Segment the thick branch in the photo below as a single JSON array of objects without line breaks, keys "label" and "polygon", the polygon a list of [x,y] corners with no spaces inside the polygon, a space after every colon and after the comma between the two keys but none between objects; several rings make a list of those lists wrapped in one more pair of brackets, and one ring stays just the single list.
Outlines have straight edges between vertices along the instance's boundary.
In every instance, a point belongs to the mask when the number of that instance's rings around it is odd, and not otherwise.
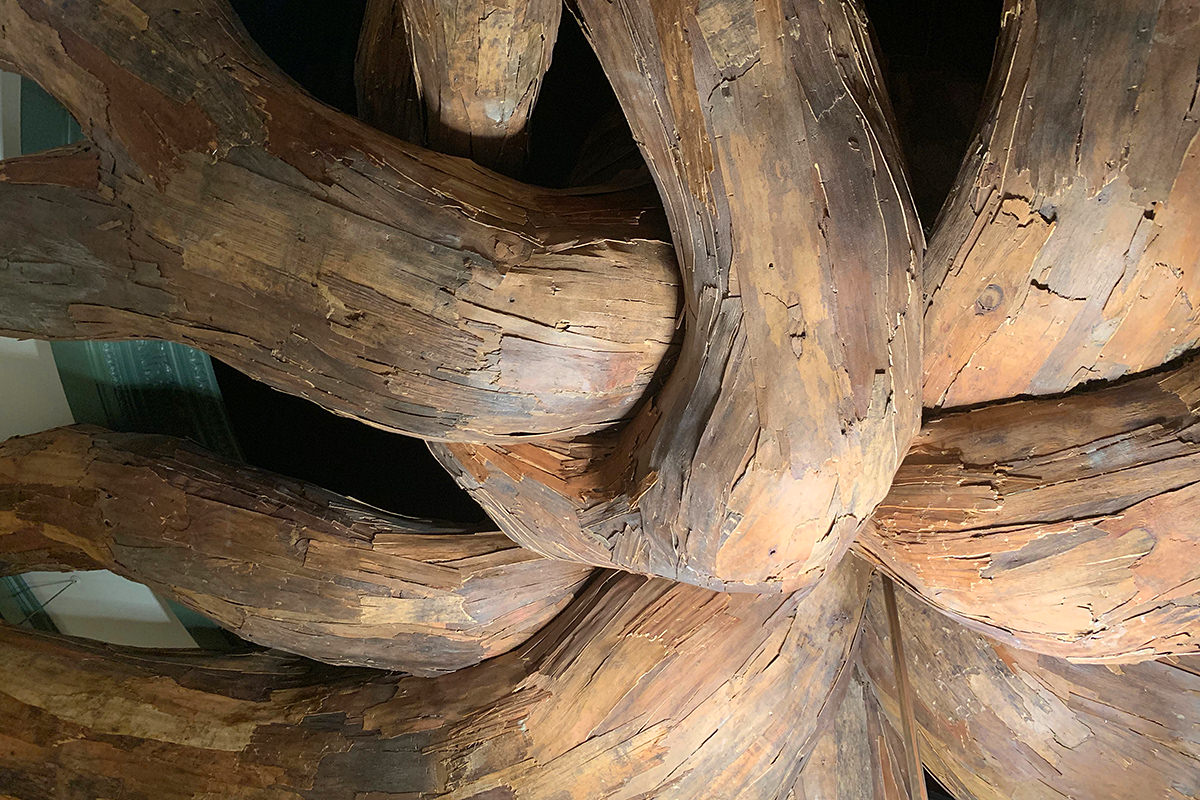
[{"label": "thick branch", "polygon": [[1200,113],[1194,108],[1200,79],[1200,31],[1195,7],[1185,0],[1118,0],[1093,4],[1062,0],[1008,0],[986,105],[988,110],[931,240],[925,275],[927,296],[924,401],[926,406],[955,406],[1022,395],[1059,393],[1082,382],[1155,368],[1200,343],[1200,311],[1192,307],[1200,291],[1195,222],[1200,206]]},{"label": "thick branch", "polygon": [[583,466],[559,458],[563,447],[434,447],[508,534],[537,551],[729,590],[787,591],[810,583],[839,555],[885,491],[918,423],[919,294],[916,282],[920,238],[880,97],[865,21],[854,3],[775,5],[728,0],[701,12],[685,4],[581,2],[583,23],[612,82],[664,199],[685,274],[687,330],[679,361],[662,392],[618,440]]},{"label": "thick branch", "polygon": [[427,676],[465,667],[516,647],[560,612],[591,571],[586,567],[543,559],[518,547],[500,533],[469,533],[453,526],[393,516],[307,484],[217,458],[184,441],[168,437],[115,433],[79,426],[11,440],[0,446],[0,573],[14,574],[31,570],[107,568],[173,597],[251,641],[332,663],[382,667]]},{"label": "thick branch", "polygon": [[573,800],[718,797],[745,800],[783,800],[816,736],[819,712],[842,679],[861,615],[866,571],[847,561],[805,599],[722,594],[635,576],[609,575],[590,586],[560,618],[522,650],[436,680],[349,672],[335,679],[265,654],[234,660],[138,653],[0,628],[0,711],[5,721],[5,746],[0,751],[6,791],[19,796],[46,796],[45,787],[78,786],[77,796],[172,799],[197,797],[347,800],[369,797],[379,800]]},{"label": "thick branch", "polygon": [[918,800],[910,795],[904,767],[904,739],[881,709],[875,690],[856,663],[843,695],[828,716],[827,726],[813,746],[812,751],[788,800]]},{"label": "thick branch", "polygon": [[[909,654],[924,763],[958,800],[1062,800],[1067,797],[1094,800],[1127,800],[1134,797],[1179,800],[1200,796],[1200,660],[1179,658],[1113,668],[1096,665],[1074,665],[1056,658],[1015,650],[976,634],[938,614],[905,593],[899,594],[904,650]],[[876,592],[872,592],[862,644],[863,661],[890,717],[898,718],[887,623]]]},{"label": "thick branch", "polygon": [[935,604],[985,632],[1024,647],[1066,658],[1138,661],[1165,655],[1200,652],[1200,522],[1194,512],[1200,493],[1200,361],[1195,358],[1174,371],[1064,398],[1022,401],[943,417],[926,425],[860,544],[892,574]]},{"label": "thick branch", "polygon": [[[445,153],[467,157],[505,174],[517,175],[524,165],[528,137],[527,122],[551,58],[561,16],[562,0],[508,0],[499,3],[476,0],[372,0],[368,4],[357,64],[360,116],[372,124],[409,139],[414,131],[410,117],[400,118],[413,110],[410,95],[413,77],[423,110],[425,144]],[[406,69],[393,62],[408,59],[411,65]]]},{"label": "thick branch", "polygon": [[425,145],[425,111],[417,81],[421,76],[414,68],[411,37],[401,0],[366,0],[355,65],[355,83],[358,117],[377,128],[409,142]]},{"label": "thick branch", "polygon": [[[65,103],[97,145],[95,175],[71,197],[11,180],[0,183],[0,205],[13,224],[0,228],[1,329],[49,338],[168,338],[192,344],[274,386],[381,427],[429,438],[489,440],[579,432],[606,426],[632,412],[675,333],[676,274],[668,245],[654,239],[650,198],[629,193],[563,193],[523,186],[463,162],[409,146],[322,106],[298,90],[246,44],[240,28],[221,0],[193,0],[186,12],[157,0],[115,6],[79,4],[51,8],[50,0],[2,0],[0,58],[18,64]],[[58,259],[64,238],[75,260]],[[76,271],[81,260],[90,264],[86,278]]]}]

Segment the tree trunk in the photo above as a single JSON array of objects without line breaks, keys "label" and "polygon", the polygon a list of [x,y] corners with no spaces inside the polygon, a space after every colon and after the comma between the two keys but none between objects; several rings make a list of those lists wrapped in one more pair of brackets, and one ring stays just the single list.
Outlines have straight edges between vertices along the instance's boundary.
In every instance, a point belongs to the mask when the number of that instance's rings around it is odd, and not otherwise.
[{"label": "tree trunk", "polygon": [[109,569],[170,596],[251,641],[331,663],[381,667],[427,676],[455,670],[512,649],[553,619],[591,572],[588,567],[543,559],[516,546],[500,533],[470,533],[458,527],[390,515],[305,483],[220,459],[182,440],[72,426],[0,444],[0,574],[17,574],[31,570]]},{"label": "tree trunk", "polygon": [[424,437],[481,441],[569,434],[603,427],[630,414],[675,335],[677,272],[668,246],[660,240],[652,200],[643,192],[559,192],[523,186],[461,161],[405,145],[315,102],[264,61],[221,1],[190,0],[187,14],[156,0],[121,7],[56,6],[48,0],[3,0],[0,60],[28,74],[68,106],[96,147],[5,163],[0,180],[0,214],[16,223],[0,229],[0,331],[46,338],[168,338],[196,346],[272,385],[380,427]]},{"label": "tree trunk", "polygon": [[718,594],[657,579],[607,574],[591,584],[553,624],[516,652],[441,678],[415,678],[361,671],[328,672],[325,668],[270,654],[231,657],[159,654],[51,638],[0,626],[0,711],[7,721],[0,756],[6,791],[19,797],[250,798],[529,800],[731,797],[785,800],[820,724],[819,713],[849,674],[846,665],[860,620],[868,571],[848,560],[806,598]]},{"label": "tree trunk", "polygon": [[755,5],[733,0],[698,9],[634,1],[580,3],[580,18],[613,85],[664,199],[684,276],[685,337],[678,362],[661,392],[614,442],[582,443],[592,462],[560,469],[562,447],[435,446],[434,451],[513,539],[544,554],[657,575],[723,590],[788,591],[811,585],[840,554],[885,491],[918,423],[918,275],[921,234],[902,180],[863,16],[854,2]]},{"label": "tree trunk", "polygon": [[[1132,797],[1183,800],[1200,795],[1200,659],[1176,658],[1119,667],[1075,665],[1053,657],[1020,651],[967,630],[903,593],[899,593],[901,629],[916,697],[916,714],[921,736],[921,754],[928,769],[960,800],[1062,800],[1067,797],[1094,800],[1128,800]],[[877,592],[872,592],[862,642],[863,662],[890,718],[898,719],[888,627]]]},{"label": "tree trunk", "polygon": [[1200,524],[1192,510],[1200,497],[1200,359],[1194,358],[1172,371],[1058,399],[1025,400],[942,417],[927,424],[859,544],[898,580],[965,623],[1016,645],[1075,660],[1138,661],[1173,654],[1196,653],[1200,643]]},{"label": "tree trunk", "polygon": [[473,0],[373,0],[368,3],[357,67],[361,119],[400,137],[428,145],[444,153],[467,157],[502,173],[517,176],[523,169],[527,152],[528,122],[545,71],[549,67],[563,7],[557,0],[506,0],[498,3]]},{"label": "tree trunk", "polygon": [[1200,317],[1191,298],[1200,296],[1200,267],[1194,221],[1200,209],[1200,115],[1194,107],[1200,80],[1200,11],[1188,0],[1116,0],[1096,4],[1063,0],[1006,0],[1003,24],[981,126],[932,237],[926,260],[925,285],[927,294],[924,405],[955,406],[1030,394],[1055,394],[1088,380],[1107,379],[1157,367],[1200,343]]}]

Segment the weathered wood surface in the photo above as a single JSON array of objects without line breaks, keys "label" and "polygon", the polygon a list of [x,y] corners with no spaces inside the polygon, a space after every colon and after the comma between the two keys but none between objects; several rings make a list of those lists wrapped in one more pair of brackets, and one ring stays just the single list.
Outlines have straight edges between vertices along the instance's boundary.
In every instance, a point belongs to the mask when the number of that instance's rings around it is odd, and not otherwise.
[{"label": "weathered wood surface", "polygon": [[[372,0],[368,4],[357,64],[361,118],[406,139],[414,134],[410,85],[415,85],[423,128],[423,142],[443,153],[467,157],[507,175],[518,175],[524,166],[528,141],[528,120],[550,62],[562,12],[561,0]],[[406,77],[402,68],[389,62],[407,57],[411,66]]]},{"label": "weathered wood surface", "polygon": [[1020,646],[1075,660],[1135,661],[1200,651],[1200,456],[1200,359],[1194,358],[1173,370],[1070,396],[1013,402],[945,416],[927,423],[858,544],[898,580],[967,623]]},{"label": "weathered wood surface", "polygon": [[1200,210],[1200,112],[1195,107],[1200,71],[1200,9],[1190,0],[1112,0],[1104,3],[1066,0],[1007,0],[983,121],[933,235],[925,261],[926,310],[924,405],[955,406],[1022,395],[1059,393],[1087,380],[1106,379],[1157,367],[1200,343],[1200,312],[1192,307],[1200,294],[1200,246],[1194,222]]},{"label": "weathered wood surface", "polygon": [[426,676],[452,671],[513,649],[555,617],[591,573],[588,567],[545,559],[519,547],[501,533],[473,533],[451,525],[391,515],[305,483],[221,459],[185,441],[171,437],[116,433],[75,425],[0,443],[0,575],[37,570],[109,569],[173,598],[251,641],[331,663],[380,667]]},{"label": "weathered wood surface", "polygon": [[[1174,657],[1130,666],[1076,665],[1054,657],[1018,650],[977,634],[939,614],[906,593],[899,593],[903,637],[915,690],[923,763],[958,800],[1131,800],[1188,800],[1200,796],[1200,660],[1193,657]],[[887,624],[878,593],[872,592],[863,633],[862,660],[886,711],[893,720],[898,719]]]},{"label": "weathered wood surface", "polygon": [[825,729],[818,738],[788,800],[914,800],[908,791],[904,739],[881,709],[873,687],[856,664],[841,698],[834,709]]},{"label": "weathered wood surface", "polygon": [[849,558],[806,598],[718,594],[657,579],[609,573],[589,586],[565,613],[520,650],[452,675],[429,679],[347,670],[337,673],[268,653],[232,658],[140,652],[0,627],[0,767],[6,793],[21,798],[246,798],[348,800],[549,800],[738,798],[742,800],[785,800],[817,733],[818,713],[848,674],[846,665],[861,617],[867,572]]},{"label": "weathered wood surface", "polygon": [[524,186],[463,161],[412,147],[317,103],[265,62],[222,0],[136,0],[118,5],[2,0],[0,61],[34,78],[68,107],[95,145],[59,155],[4,163],[0,177],[0,332],[46,338],[169,338],[199,347],[261,380],[377,426],[429,438],[483,441],[577,433],[603,427],[632,413],[675,334],[678,275],[652,201],[644,192],[559,192]]},{"label": "weathered wood surface", "polygon": [[[729,0],[697,8],[686,4],[588,0],[578,5],[581,20],[620,101],[662,194],[684,274],[686,330],[680,356],[662,390],[619,437],[597,447],[590,441],[530,447],[434,446],[435,452],[511,537],[538,552],[657,575],[722,590],[788,591],[810,584],[843,552],[857,528],[883,496],[918,424],[920,335],[917,275],[921,236],[902,178],[861,8],[851,2],[782,4]],[[585,462],[562,452],[588,452]]]},{"label": "weathered wood surface", "polygon": [[412,143],[425,144],[425,109],[417,82],[420,77],[414,69],[411,35],[403,10],[405,4],[399,0],[367,0],[359,36],[354,75],[358,118],[383,131]]}]

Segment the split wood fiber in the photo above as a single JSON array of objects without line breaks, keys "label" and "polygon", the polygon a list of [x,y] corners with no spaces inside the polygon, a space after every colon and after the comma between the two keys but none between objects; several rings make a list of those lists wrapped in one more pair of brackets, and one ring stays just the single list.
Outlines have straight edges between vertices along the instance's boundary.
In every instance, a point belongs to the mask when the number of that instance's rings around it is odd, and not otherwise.
[{"label": "split wood fiber", "polygon": [[966,624],[1019,646],[1074,660],[1137,661],[1200,651],[1200,522],[1195,511],[1200,500],[1200,358],[1192,358],[1173,370],[1064,397],[1017,401],[943,416],[926,424],[858,545],[890,574]]},{"label": "split wood fiber", "polygon": [[661,576],[720,590],[788,592],[811,585],[841,554],[887,488],[919,422],[920,294],[918,275],[922,238],[903,177],[864,17],[856,2],[768,2],[729,0],[702,4],[583,0],[577,12],[620,101],[664,201],[683,273],[685,333],[678,359],[663,388],[621,433],[538,446],[434,445],[435,453],[512,538],[545,555]]},{"label": "split wood fiber", "polygon": [[368,0],[356,66],[360,117],[378,128],[450,155],[464,156],[504,174],[518,176],[525,165],[528,145],[528,120],[550,62],[560,23],[562,3],[558,0]]},{"label": "split wood fiber", "polygon": [[658,579],[608,572],[589,585],[562,615],[519,650],[437,679],[324,667],[274,653],[216,657],[124,649],[0,627],[0,715],[5,721],[0,760],[5,792],[18,797],[178,799],[196,797],[347,800],[604,800],[787,799],[820,727],[820,713],[849,677],[853,643],[859,626],[869,571],[848,558],[806,597],[718,593]]},{"label": "split wood fiber", "polygon": [[43,338],[165,338],[193,345],[273,386],[379,427],[431,439],[494,441],[564,435],[600,429],[631,414],[676,334],[678,272],[652,197],[642,190],[545,190],[520,184],[467,162],[406,144],[314,101],[266,61],[223,0],[61,4],[50,0],[0,1],[0,62],[35,79],[72,112],[93,144],[0,164],[0,332]]},{"label": "split wood fiber", "polygon": [[453,525],[391,515],[307,483],[222,459],[186,441],[164,436],[117,433],[75,425],[0,443],[0,575],[42,570],[108,569],[175,599],[248,640],[330,663],[393,669],[424,676],[449,672],[511,650],[553,619],[592,572],[589,567],[541,558],[496,532],[472,532]]},{"label": "split wood fiber", "polygon": [[1191,0],[1007,0],[981,124],[934,231],[925,260],[925,310],[924,405],[958,406],[1028,394],[1053,394],[1090,380],[1109,379],[1161,366],[1200,342],[1200,240],[1195,223],[1200,208],[1200,109],[1196,108],[1200,71],[1200,9]]},{"label": "split wood fiber", "polygon": [[[1188,800],[1200,796],[1200,660],[1194,657],[1175,657],[1132,665],[1079,665],[1011,647],[975,633],[904,592],[898,592],[901,628],[911,667],[923,762],[957,800],[1129,800],[1133,798]],[[895,722],[898,714],[886,615],[877,592],[872,591],[863,633],[861,659],[886,713]]]}]

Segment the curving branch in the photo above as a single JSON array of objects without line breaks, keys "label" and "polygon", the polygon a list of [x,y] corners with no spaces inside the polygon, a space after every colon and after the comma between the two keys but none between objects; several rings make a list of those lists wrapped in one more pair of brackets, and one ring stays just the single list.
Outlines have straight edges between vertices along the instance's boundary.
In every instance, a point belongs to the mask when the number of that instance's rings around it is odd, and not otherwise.
[{"label": "curving branch", "polygon": [[[1098,665],[1074,665],[1060,659],[1017,650],[971,632],[902,592],[898,598],[904,647],[908,655],[924,764],[958,800],[1062,800],[1069,798],[1124,800],[1134,797],[1179,800],[1200,796],[1200,663],[1196,658],[1174,658],[1117,668]],[[873,591],[863,631],[862,660],[888,715],[895,721],[898,714],[887,622]]]},{"label": "curving branch", "polygon": [[950,407],[1029,394],[1053,394],[1090,380],[1109,379],[1159,366],[1200,343],[1200,312],[1192,307],[1200,292],[1194,220],[1200,209],[1200,112],[1195,107],[1200,71],[1200,30],[1193,5],[1185,0],[1119,0],[1084,4],[1069,0],[1007,0],[982,123],[932,236],[925,262],[926,315],[924,405]]},{"label": "curving branch", "polygon": [[[862,10],[853,2],[756,3],[728,0],[699,9],[685,4],[583,0],[578,11],[663,195],[684,274],[686,330],[678,362],[655,400],[613,442],[532,447],[434,446],[435,452],[510,536],[535,551],[727,590],[787,591],[811,584],[844,548],[886,490],[919,422],[919,289],[917,277],[921,235],[902,179]],[[559,457],[570,448],[589,450],[589,464]]]},{"label": "curving branch", "polygon": [[406,139],[421,142],[447,154],[465,156],[502,173],[516,176],[523,168],[527,150],[528,120],[550,62],[561,18],[562,0],[509,0],[485,2],[478,0],[369,0],[356,65],[360,116],[375,126]]},{"label": "curving branch", "polygon": [[225,460],[172,437],[117,433],[76,425],[0,443],[0,575],[37,570],[109,569],[172,597],[249,640],[330,663],[380,667],[424,676],[449,672],[514,649],[561,611],[591,572],[590,568],[539,558],[498,533],[473,533],[456,526],[390,515],[312,485]]},{"label": "curving branch", "polygon": [[1200,523],[1192,509],[1200,498],[1200,359],[1195,358],[1169,372],[1066,397],[1022,401],[944,416],[927,424],[859,544],[895,578],[970,626],[1014,644],[1073,660],[1139,661],[1164,655],[1200,652]]},{"label": "curving branch", "polygon": [[677,271],[645,192],[557,192],[524,186],[462,161],[406,145],[319,104],[288,81],[255,50],[223,0],[138,0],[116,6],[29,0],[0,0],[0,61],[18,67],[66,104],[95,144],[91,173],[74,175],[70,190],[38,181],[37,163],[5,164],[0,182],[0,209],[7,223],[0,232],[0,332],[46,338],[168,338],[198,347],[271,385],[383,428],[433,439],[488,441],[579,433],[604,427],[631,414],[668,348],[676,329]]},{"label": "curving branch", "polygon": [[848,559],[806,598],[721,594],[637,576],[609,574],[592,584],[556,621],[518,652],[434,680],[349,670],[331,674],[317,666],[266,653],[236,658],[156,653],[57,639],[0,626],[0,714],[7,724],[0,759],[6,790],[19,796],[43,796],[48,788],[69,786],[76,796],[275,798],[410,800],[529,800],[736,797],[740,800],[784,800],[819,729],[821,710],[849,674],[844,668],[859,624],[868,572]]}]

